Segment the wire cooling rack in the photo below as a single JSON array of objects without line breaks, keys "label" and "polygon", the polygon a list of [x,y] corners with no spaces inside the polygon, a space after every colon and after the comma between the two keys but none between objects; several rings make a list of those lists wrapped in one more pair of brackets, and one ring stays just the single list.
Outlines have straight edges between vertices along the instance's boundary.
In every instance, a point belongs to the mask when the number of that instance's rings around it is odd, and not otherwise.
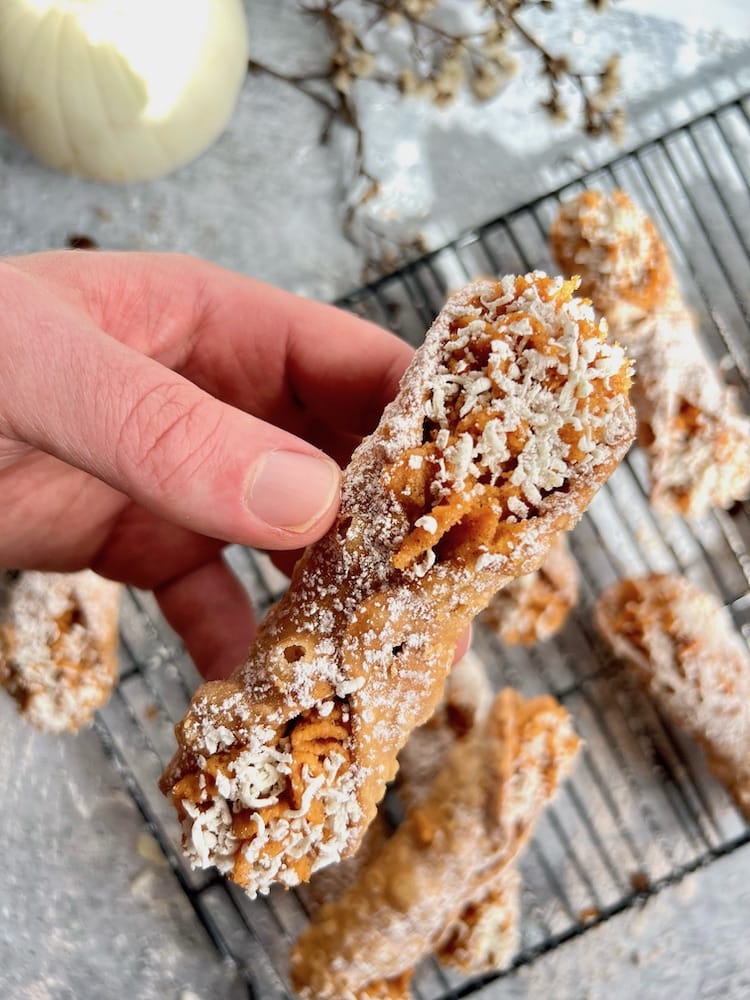
[{"label": "wire cooling rack", "polygon": [[[530,649],[506,648],[478,628],[477,647],[497,684],[511,683],[529,695],[550,690],[571,712],[586,745],[575,771],[541,821],[520,865],[523,879],[522,944],[514,964],[525,964],[750,840],[750,831],[691,743],[665,723],[646,697],[611,665],[591,629],[591,605],[598,592],[618,577],[652,571],[681,572],[718,594],[747,638],[750,633],[750,505],[737,505],[729,512],[716,510],[692,524],[659,515],[646,504],[644,457],[634,448],[573,533],[571,543],[582,572],[582,602],[558,639]],[[413,344],[419,341],[450,290],[481,274],[553,269],[545,236],[560,200],[582,187],[625,188],[656,220],[677,264],[687,298],[701,318],[705,344],[750,411],[750,119],[747,96],[706,114],[569,185],[480,228],[346,298],[339,304],[399,332]],[[214,873],[190,870],[180,854],[177,819],[155,784],[174,747],[172,726],[183,714],[197,678],[186,654],[159,614],[151,595],[130,591],[123,614],[122,679],[110,703],[98,717],[96,730],[122,770],[127,786],[217,949],[236,963],[246,978],[249,996],[269,1000],[290,997],[286,954],[308,919],[297,893],[280,891],[254,902]],[[427,959],[415,975],[414,992],[418,1000],[488,995],[497,1000],[504,996],[502,975],[463,980]],[[263,613],[282,593],[286,582],[264,556],[235,548],[228,556]]]}]

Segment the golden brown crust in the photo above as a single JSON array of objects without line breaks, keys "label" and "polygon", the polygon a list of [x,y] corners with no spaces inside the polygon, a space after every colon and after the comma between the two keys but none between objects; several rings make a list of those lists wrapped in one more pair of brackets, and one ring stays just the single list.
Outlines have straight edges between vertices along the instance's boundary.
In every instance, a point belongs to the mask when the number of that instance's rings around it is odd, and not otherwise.
[{"label": "golden brown crust", "polygon": [[566,273],[581,275],[583,289],[606,318],[613,335],[624,343],[637,365],[633,399],[638,417],[638,438],[649,460],[652,503],[663,511],[696,517],[714,504],[726,508],[750,492],[750,420],[740,412],[734,392],[725,386],[714,363],[703,353],[695,318],[685,306],[663,242],[651,220],[620,190],[608,195],[588,190],[563,205],[549,235],[554,255]]},{"label": "golden brown crust", "polygon": [[419,957],[442,943],[448,928],[460,918],[469,900],[481,899],[486,887],[501,876],[528,838],[538,816],[571,766],[579,744],[566,712],[549,696],[526,701],[509,688],[497,695],[487,719],[466,738],[457,742],[421,805],[411,811],[377,857],[338,901],[323,907],[299,941],[292,955],[292,981],[302,997],[329,1000],[354,997],[369,983],[393,977],[414,966]]},{"label": "golden brown crust", "polygon": [[[571,528],[627,450],[635,429],[628,401],[629,365],[620,347],[608,345],[589,305],[574,298],[575,284],[535,274],[475,284],[450,299],[434,324],[375,433],[358,448],[346,473],[338,522],[297,564],[289,591],[264,621],[249,659],[230,680],[202,686],[177,731],[179,749],[162,780],[163,791],[172,794],[184,824],[186,845],[195,864],[219,866],[254,894],[276,882],[291,885],[355,850],[396,767],[396,756],[412,730],[434,711],[460,634],[495,591],[519,574],[536,570],[558,532]],[[300,769],[292,734],[310,718],[329,720],[335,712],[342,735],[324,734]],[[293,776],[299,776],[303,795],[294,795]]]},{"label": "golden brown crust", "polygon": [[504,643],[529,645],[549,639],[562,629],[570,612],[578,602],[578,567],[571,553],[566,537],[562,534],[552,547],[545,561],[539,569],[533,573],[520,577],[498,592],[480,618]]},{"label": "golden brown crust", "polygon": [[[412,733],[408,742],[399,755],[398,793],[408,812],[422,803],[456,741],[467,738],[475,724],[483,724],[493,698],[483,662],[470,650],[450,671],[443,700],[431,719]],[[441,961],[469,975],[506,968],[518,949],[520,876],[512,866],[480,890],[478,898],[466,905],[455,922],[444,928],[438,953]],[[313,917],[324,903],[335,902],[357,879],[366,866],[379,863],[377,859],[393,830],[380,809],[355,855],[316,873],[309,883],[299,889],[308,911]],[[368,997],[409,997],[410,971],[395,979],[369,984],[364,992],[358,992],[358,1000]]]},{"label": "golden brown crust", "polygon": [[119,605],[122,587],[89,571],[68,574],[0,571],[0,683],[17,702],[21,713],[36,727],[49,732],[76,731],[91,721],[96,710],[108,700],[118,676],[117,646]]},{"label": "golden brown crust", "polygon": [[597,628],[614,652],[644,686],[666,716],[703,746],[714,775],[727,786],[746,817],[750,820],[750,657],[745,643],[734,630],[729,615],[716,598],[703,592],[682,576],[654,575],[645,578],[621,580],[602,593],[594,609]]}]

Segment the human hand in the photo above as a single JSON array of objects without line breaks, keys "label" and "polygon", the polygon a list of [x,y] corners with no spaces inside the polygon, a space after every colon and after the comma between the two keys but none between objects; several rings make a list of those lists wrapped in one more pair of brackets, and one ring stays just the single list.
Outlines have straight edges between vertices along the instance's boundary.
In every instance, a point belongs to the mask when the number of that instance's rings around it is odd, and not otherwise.
[{"label": "human hand", "polygon": [[0,566],[70,571],[88,566],[105,576],[154,591],[162,610],[206,678],[224,676],[243,659],[256,629],[244,591],[221,558],[226,541],[274,550],[295,550],[321,537],[333,521],[338,507],[339,469],[326,455],[344,463],[361,435],[373,429],[412,353],[403,342],[373,325],[331,307],[308,301],[193,258],[151,254],[62,252],[6,259],[0,263],[0,489],[4,501],[0,532]]}]

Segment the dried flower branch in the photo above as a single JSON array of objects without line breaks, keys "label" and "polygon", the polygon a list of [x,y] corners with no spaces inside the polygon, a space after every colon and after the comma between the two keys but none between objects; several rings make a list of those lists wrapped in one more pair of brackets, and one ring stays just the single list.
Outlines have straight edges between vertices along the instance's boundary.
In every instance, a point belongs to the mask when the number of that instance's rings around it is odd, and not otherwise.
[{"label": "dried flower branch", "polygon": [[[521,42],[541,59],[541,72],[548,82],[549,96],[542,104],[556,121],[571,117],[572,110],[564,96],[572,83],[580,95],[580,126],[590,135],[610,134],[619,140],[624,122],[622,109],[616,104],[619,91],[619,63],[615,56],[598,72],[583,74],[572,67],[566,56],[554,54],[525,24],[520,15],[533,8],[554,11],[554,0],[477,0],[475,26],[470,30],[451,30],[449,13],[459,10],[455,0],[299,0],[301,9],[324,24],[331,41],[331,54],[321,69],[307,73],[285,73],[254,58],[249,61],[249,72],[266,74],[290,84],[326,110],[320,141],[327,142],[334,124],[341,124],[353,134],[352,174],[344,223],[345,234],[359,245],[352,224],[357,210],[380,192],[379,182],[368,170],[365,157],[366,138],[357,101],[357,84],[364,79],[407,97],[417,97],[441,107],[455,100],[461,92],[469,93],[479,102],[494,99],[518,68],[516,57],[509,50],[510,41]],[[369,265],[383,269],[396,264],[403,245],[396,241]],[[388,52],[378,45],[377,28],[390,28]],[[607,0],[581,0],[593,9],[603,9]],[[402,43],[394,56],[395,31]],[[411,238],[405,248],[413,252],[416,243]]]}]

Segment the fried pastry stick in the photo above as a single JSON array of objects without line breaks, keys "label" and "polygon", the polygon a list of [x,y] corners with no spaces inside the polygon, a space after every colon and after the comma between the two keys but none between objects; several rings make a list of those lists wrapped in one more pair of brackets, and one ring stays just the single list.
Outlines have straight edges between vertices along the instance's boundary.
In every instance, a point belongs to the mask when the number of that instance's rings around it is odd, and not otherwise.
[{"label": "fried pastry stick", "polygon": [[194,696],[187,716],[176,728],[178,750],[162,779],[162,791],[171,795],[183,824],[184,843],[194,865],[219,867],[253,896],[277,882],[289,886],[309,879],[313,871],[354,853],[396,768],[396,757],[412,730],[429,718],[440,698],[458,638],[499,587],[539,566],[559,532],[573,527],[601,485],[615,469],[634,437],[634,416],[627,397],[630,381],[629,362],[621,348],[606,341],[606,328],[586,302],[575,298],[575,283],[537,273],[475,283],[448,299],[374,433],[358,447],[344,476],[341,509],[335,526],[297,563],[288,592],[266,617],[248,659],[229,680],[203,685]]},{"label": "fried pastry stick", "polygon": [[[398,793],[408,811],[419,807],[457,742],[467,738],[475,727],[484,725],[493,699],[492,689],[483,662],[470,650],[453,668],[449,676],[444,697],[435,713],[426,724],[414,731],[399,756]],[[503,969],[509,964],[518,949],[519,940],[520,876],[514,866],[509,865],[497,876],[479,888],[476,900],[469,900],[457,918],[445,926],[438,951],[439,961],[470,975]]]},{"label": "fried pastry stick", "polygon": [[404,978],[424,954],[442,945],[446,928],[458,920],[468,901],[482,901],[482,890],[497,884],[530,835],[541,812],[572,765],[579,743],[566,711],[549,696],[526,700],[511,689],[505,689],[495,698],[485,722],[477,726],[467,739],[457,742],[420,806],[412,810],[378,856],[338,901],[324,906],[297,944],[292,955],[292,980],[303,1000],[358,1000],[370,985]]},{"label": "fried pastry stick", "polygon": [[[399,756],[398,794],[408,811],[420,805],[456,743],[468,737],[474,726],[484,724],[493,696],[484,663],[470,650],[451,670],[443,699],[431,719],[413,732]],[[470,975],[506,968],[518,948],[519,932],[520,875],[511,865],[501,875],[479,890],[477,902],[468,902],[457,919],[445,927],[439,954],[440,961]],[[380,809],[355,855],[318,871],[300,891],[310,912],[314,915],[322,905],[335,901],[353,884],[368,864],[378,865],[378,857],[392,831]],[[377,989],[389,996],[409,996],[407,975],[378,984]],[[370,996],[377,985],[370,983],[366,995]]]},{"label": "fried pastry stick", "polygon": [[70,574],[0,571],[0,683],[18,703],[21,713],[37,728],[50,732],[76,731],[91,721],[96,710],[108,700],[118,677],[117,643],[118,635],[118,614],[122,587],[87,570]]},{"label": "fried pastry stick", "polygon": [[734,629],[728,613],[714,596],[705,593],[682,576],[652,575],[645,578],[621,580],[602,592],[595,607],[596,627],[613,652],[638,679],[667,718],[697,741],[704,749],[712,772],[729,790],[745,817],[750,820],[750,658],[746,644]]},{"label": "fried pastry stick", "polygon": [[566,273],[581,275],[581,289],[608,320],[612,336],[623,342],[636,365],[633,399],[638,419],[638,438],[649,460],[651,501],[659,510],[697,517],[712,505],[727,507],[750,492],[750,419],[739,410],[734,391],[723,383],[716,366],[702,350],[695,317],[685,305],[665,247],[652,221],[620,190],[609,195],[587,190],[563,205],[549,235],[555,257]]}]

